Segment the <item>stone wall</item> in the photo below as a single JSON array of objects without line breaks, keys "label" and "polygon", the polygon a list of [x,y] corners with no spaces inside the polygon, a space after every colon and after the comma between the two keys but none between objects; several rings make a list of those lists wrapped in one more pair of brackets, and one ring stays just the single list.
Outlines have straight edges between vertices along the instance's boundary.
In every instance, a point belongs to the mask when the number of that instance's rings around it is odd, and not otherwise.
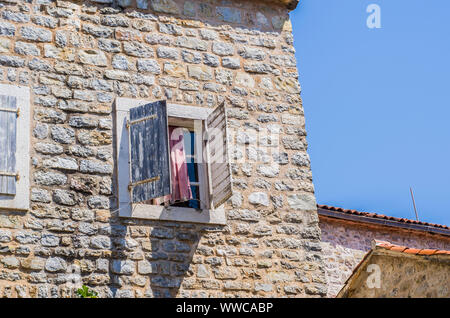
[{"label": "stone wall", "polygon": [[[0,8],[0,82],[30,87],[32,118],[30,130],[32,144],[31,161],[31,209],[27,212],[0,211],[0,297],[73,297],[73,286],[67,282],[81,276],[82,282],[106,297],[313,296],[324,296],[327,290],[321,251],[320,236],[304,127],[304,120],[290,24],[286,7],[259,1],[92,0],[88,1],[20,0],[1,0]],[[113,140],[114,122],[114,101],[117,96],[153,100],[165,99],[180,104],[211,107],[226,103],[230,126],[239,130],[231,144],[233,157],[247,160],[232,165],[234,196],[225,205],[228,221],[227,226],[219,226],[118,218]],[[248,131],[267,129],[278,138],[255,140]]]},{"label": "stone wall", "polygon": [[371,225],[366,223],[343,220],[320,216],[320,224],[324,264],[325,262],[328,287],[327,297],[334,297],[337,295],[362,259],[372,248],[371,244],[373,240],[387,241],[393,244],[415,248],[424,248],[450,250],[450,237],[442,235],[434,234],[418,231],[412,231],[394,227]]},{"label": "stone wall", "polygon": [[[402,255],[402,253],[387,253],[379,254],[377,251],[360,270],[354,280],[345,292],[339,295],[340,297],[357,298],[450,298],[450,260],[447,255],[419,256]],[[379,270],[379,286],[377,283],[377,279],[374,275],[374,264]],[[369,272],[367,266],[373,266]]]}]

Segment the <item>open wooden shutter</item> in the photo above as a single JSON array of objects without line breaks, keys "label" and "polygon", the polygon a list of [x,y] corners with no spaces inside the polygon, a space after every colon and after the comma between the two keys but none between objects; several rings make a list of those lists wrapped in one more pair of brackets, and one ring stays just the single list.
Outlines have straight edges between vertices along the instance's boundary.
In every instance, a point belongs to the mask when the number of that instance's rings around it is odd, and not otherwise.
[{"label": "open wooden shutter", "polygon": [[228,153],[228,145],[227,120],[226,111],[224,106],[219,106],[209,115],[206,121],[206,144],[209,184],[211,206],[217,208],[232,196],[231,177],[231,171]]},{"label": "open wooden shutter", "polygon": [[16,151],[17,121],[18,112],[17,105],[17,101],[16,97],[0,95],[0,195],[9,195],[14,196],[16,193],[16,184],[18,176],[16,169]]},{"label": "open wooden shutter", "polygon": [[158,101],[134,108],[130,109],[130,119],[127,125],[129,129],[130,143],[130,170],[131,182],[129,186],[132,202],[137,203],[171,194],[170,159],[168,137],[168,128],[167,107],[165,101]]}]

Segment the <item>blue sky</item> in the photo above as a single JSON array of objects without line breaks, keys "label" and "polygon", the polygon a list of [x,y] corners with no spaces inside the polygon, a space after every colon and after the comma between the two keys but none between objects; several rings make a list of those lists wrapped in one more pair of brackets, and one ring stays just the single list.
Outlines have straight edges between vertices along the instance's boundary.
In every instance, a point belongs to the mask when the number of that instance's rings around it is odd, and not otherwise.
[{"label": "blue sky", "polygon": [[[446,0],[371,0],[301,0],[299,6],[291,14],[302,95],[305,113],[309,147],[315,188],[318,203],[415,219],[409,188],[413,187],[420,220],[450,225],[450,127],[449,123],[450,117],[450,1]],[[367,6],[373,3],[381,7],[381,29],[370,29],[366,26]]]}]

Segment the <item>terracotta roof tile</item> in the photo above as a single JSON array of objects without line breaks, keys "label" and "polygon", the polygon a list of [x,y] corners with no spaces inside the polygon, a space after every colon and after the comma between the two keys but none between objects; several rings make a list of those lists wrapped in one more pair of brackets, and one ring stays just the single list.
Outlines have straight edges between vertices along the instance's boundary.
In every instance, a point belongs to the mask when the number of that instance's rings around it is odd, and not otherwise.
[{"label": "terracotta roof tile", "polygon": [[389,242],[385,241],[375,241],[377,247],[383,247],[389,249],[391,249],[389,248],[393,245]]},{"label": "terracotta roof tile", "polygon": [[413,254],[415,255],[419,253],[420,251],[420,249],[410,248],[408,248],[402,252],[409,254]]},{"label": "terracotta roof tile", "polygon": [[375,247],[402,253],[410,254],[427,256],[432,255],[450,255],[450,251],[433,249],[423,249],[409,248],[404,246],[396,245],[386,241],[381,241],[375,240],[374,243]]},{"label": "terracotta roof tile", "polygon": [[434,254],[437,255],[450,255],[450,251],[443,250],[439,250]]},{"label": "terracotta roof tile", "polygon": [[406,250],[408,248],[405,246],[392,246],[390,249],[390,250],[395,251],[402,252]]},{"label": "terracotta roof tile", "polygon": [[443,229],[450,229],[449,226],[424,222],[403,218],[394,217],[390,216],[386,216],[382,214],[372,213],[346,209],[341,208],[332,206],[324,205],[317,205],[318,209],[319,208],[336,212],[340,212],[344,213],[368,217],[372,218],[390,220],[398,222],[405,223],[421,225],[433,227]]},{"label": "terracotta roof tile", "polygon": [[424,249],[422,250],[417,254],[422,255],[431,255],[435,254],[438,250],[432,249]]}]

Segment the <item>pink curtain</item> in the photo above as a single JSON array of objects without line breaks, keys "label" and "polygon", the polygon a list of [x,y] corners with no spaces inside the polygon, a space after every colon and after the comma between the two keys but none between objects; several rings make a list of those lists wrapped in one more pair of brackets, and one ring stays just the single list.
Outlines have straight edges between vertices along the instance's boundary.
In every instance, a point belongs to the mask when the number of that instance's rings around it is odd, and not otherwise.
[{"label": "pink curtain", "polygon": [[159,204],[170,201],[170,203],[186,201],[192,199],[192,193],[189,180],[184,145],[184,129],[182,128],[169,126],[169,141],[171,162],[170,163],[172,183],[172,194],[161,198],[155,199],[155,204]]}]

